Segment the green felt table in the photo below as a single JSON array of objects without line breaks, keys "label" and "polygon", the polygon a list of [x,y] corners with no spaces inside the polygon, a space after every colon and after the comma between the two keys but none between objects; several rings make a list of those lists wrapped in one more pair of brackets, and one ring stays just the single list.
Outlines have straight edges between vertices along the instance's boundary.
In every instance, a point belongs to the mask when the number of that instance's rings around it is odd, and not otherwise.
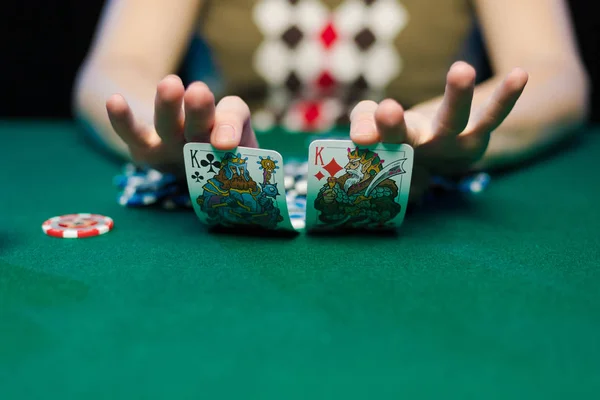
[{"label": "green felt table", "polygon": [[[48,398],[289,399],[322,398],[596,398],[600,390],[600,182],[598,175],[600,132],[592,128],[557,155],[494,179],[488,191],[469,200],[450,199],[411,213],[397,235],[372,235],[269,237],[208,233],[192,212],[123,208],[117,204],[112,179],[122,166],[94,150],[70,122],[1,122],[0,271],[0,399]],[[115,230],[102,236],[86,239],[60,239],[44,236],[40,224],[50,216],[87,211],[113,217]],[[275,142],[300,147],[307,139],[297,137]]]}]

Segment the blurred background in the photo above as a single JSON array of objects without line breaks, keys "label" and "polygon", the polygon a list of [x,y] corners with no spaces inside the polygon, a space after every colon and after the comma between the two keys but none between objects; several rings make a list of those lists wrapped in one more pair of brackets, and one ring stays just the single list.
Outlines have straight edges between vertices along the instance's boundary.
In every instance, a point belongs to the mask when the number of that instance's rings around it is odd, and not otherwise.
[{"label": "blurred background", "polygon": [[[105,0],[32,0],[26,1],[4,0],[0,20],[0,72],[0,78],[2,94],[0,98],[0,118],[71,118],[71,92],[74,76],[89,47]],[[593,83],[592,104],[592,122],[600,122],[600,64],[599,60],[600,44],[600,18],[593,11],[597,2],[589,0],[568,0],[575,25],[580,50]]]}]

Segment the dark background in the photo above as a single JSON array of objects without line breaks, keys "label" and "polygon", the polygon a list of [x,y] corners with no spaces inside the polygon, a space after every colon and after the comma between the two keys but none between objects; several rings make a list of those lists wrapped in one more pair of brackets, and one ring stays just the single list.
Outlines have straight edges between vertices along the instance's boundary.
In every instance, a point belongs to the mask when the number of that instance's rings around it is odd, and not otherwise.
[{"label": "dark background", "polygon": [[[11,0],[3,2],[0,15],[0,89],[2,93],[0,97],[0,117],[33,118],[71,118],[70,102],[72,83],[77,70],[89,47],[104,0],[46,0],[20,1]],[[600,44],[600,18],[591,11],[595,2],[588,0],[569,0],[576,28],[580,49],[593,84],[594,88],[599,86],[600,72],[599,54]],[[593,90],[592,97],[593,121],[598,122],[600,118],[600,90]]]}]

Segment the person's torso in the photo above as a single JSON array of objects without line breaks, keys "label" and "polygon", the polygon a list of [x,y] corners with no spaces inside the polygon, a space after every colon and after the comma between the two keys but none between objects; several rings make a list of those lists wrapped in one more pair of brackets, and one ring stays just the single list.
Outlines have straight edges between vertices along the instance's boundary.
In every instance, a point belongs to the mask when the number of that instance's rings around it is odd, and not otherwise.
[{"label": "person's torso", "polygon": [[359,101],[365,99],[379,100],[391,96],[407,107],[443,93],[448,67],[458,58],[471,24],[470,0],[248,0],[207,0],[199,32],[211,49],[223,79],[225,93],[239,95],[251,105],[255,124],[264,129],[273,124],[281,124],[291,130],[326,130],[336,123],[347,123],[349,110]]}]

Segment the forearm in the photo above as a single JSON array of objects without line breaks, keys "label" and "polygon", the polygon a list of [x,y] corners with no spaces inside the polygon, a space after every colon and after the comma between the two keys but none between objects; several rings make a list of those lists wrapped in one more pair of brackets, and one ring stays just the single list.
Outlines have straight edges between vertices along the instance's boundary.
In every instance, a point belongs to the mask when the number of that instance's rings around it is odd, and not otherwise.
[{"label": "forearm", "polygon": [[[529,81],[523,93],[511,112],[497,129],[491,135],[489,146],[482,159],[472,166],[472,169],[496,169],[520,163],[534,157],[572,134],[587,116],[588,102],[587,98],[588,86],[585,74],[580,67],[568,65],[554,68],[543,65],[538,67],[534,66],[523,67],[529,74]],[[504,76],[498,75],[479,85],[475,89],[472,105],[472,116],[476,115],[478,109],[485,104]],[[433,119],[442,101],[441,97],[413,107],[414,110],[429,116]]]},{"label": "forearm", "polygon": [[[586,121],[588,113],[588,85],[585,73],[580,69],[575,67],[553,68],[542,67],[530,69],[530,78],[523,94],[509,115],[496,131],[492,132],[488,149],[483,158],[474,168],[481,169],[490,169],[506,167],[526,161],[553,147],[574,134],[577,128]],[[491,88],[486,90],[491,93]]]}]

